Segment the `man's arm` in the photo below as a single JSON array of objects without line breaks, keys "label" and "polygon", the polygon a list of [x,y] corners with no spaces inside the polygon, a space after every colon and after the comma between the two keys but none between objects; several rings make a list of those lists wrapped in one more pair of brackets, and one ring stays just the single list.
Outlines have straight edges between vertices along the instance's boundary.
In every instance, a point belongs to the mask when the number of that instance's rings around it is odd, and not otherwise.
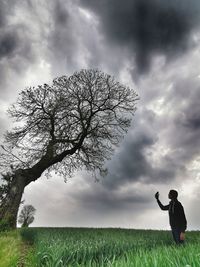
[{"label": "man's arm", "polygon": [[163,205],[158,198],[157,201],[158,204],[162,211],[163,210],[169,210],[169,204],[167,205]]},{"label": "man's arm", "polygon": [[155,195],[155,197],[159,206],[161,209],[162,210],[169,210],[169,203],[168,205],[164,205],[160,202],[159,197],[159,193],[158,191]]}]

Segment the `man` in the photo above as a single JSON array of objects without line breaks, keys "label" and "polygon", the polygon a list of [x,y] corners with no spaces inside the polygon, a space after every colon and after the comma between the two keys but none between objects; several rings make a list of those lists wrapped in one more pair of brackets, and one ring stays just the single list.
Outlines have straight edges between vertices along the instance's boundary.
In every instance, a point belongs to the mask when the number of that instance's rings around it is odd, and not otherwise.
[{"label": "man", "polygon": [[172,233],[174,240],[176,243],[177,244],[183,244],[185,239],[185,231],[187,227],[187,223],[183,207],[181,203],[177,200],[178,194],[179,193],[175,190],[170,190],[168,196],[171,200],[168,205],[164,206],[164,204],[163,206],[159,199],[159,193],[158,191],[155,195],[155,197],[159,206],[162,210],[168,210],[169,212],[169,220],[172,231]]}]

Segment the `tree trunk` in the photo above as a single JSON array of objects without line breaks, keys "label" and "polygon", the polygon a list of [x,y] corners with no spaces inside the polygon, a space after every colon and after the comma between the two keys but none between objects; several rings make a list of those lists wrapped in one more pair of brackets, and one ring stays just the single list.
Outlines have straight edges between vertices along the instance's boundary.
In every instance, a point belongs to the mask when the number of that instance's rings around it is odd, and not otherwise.
[{"label": "tree trunk", "polygon": [[17,217],[18,211],[21,201],[24,190],[25,187],[32,182],[37,180],[40,177],[44,170],[46,170],[52,164],[48,164],[49,158],[51,159],[47,152],[47,154],[40,161],[31,168],[29,169],[20,169],[16,170],[12,176],[11,182],[9,186],[7,191],[6,196],[0,204],[0,231],[2,227],[3,228],[12,228],[12,229],[16,228],[17,222]]},{"label": "tree trunk", "polygon": [[59,155],[53,157],[53,150],[54,148],[52,143],[50,142],[47,148],[46,154],[32,167],[27,169],[19,169],[14,172],[11,183],[6,194],[6,196],[0,204],[0,230],[1,228],[1,224],[6,225],[7,228],[16,228],[17,216],[18,211],[21,201],[24,190],[25,187],[32,182],[37,180],[41,176],[43,172],[51,166],[57,163],[62,161],[65,156],[74,154],[84,140],[84,137],[82,137],[78,145],[71,149],[67,150],[63,152]]},{"label": "tree trunk", "polygon": [[0,223],[4,225],[5,225],[6,228],[12,228],[12,229],[16,228],[17,216],[18,211],[21,201],[25,186],[27,185],[26,182],[26,178],[21,170],[17,170],[14,175],[13,174],[12,180],[5,198],[2,202],[0,208]]}]

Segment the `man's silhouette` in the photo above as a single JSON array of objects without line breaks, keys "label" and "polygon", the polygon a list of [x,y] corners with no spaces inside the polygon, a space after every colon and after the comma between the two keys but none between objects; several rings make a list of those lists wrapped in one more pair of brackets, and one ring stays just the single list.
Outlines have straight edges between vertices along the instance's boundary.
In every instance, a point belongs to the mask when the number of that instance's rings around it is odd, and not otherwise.
[{"label": "man's silhouette", "polygon": [[168,205],[164,206],[164,204],[163,206],[159,199],[159,193],[158,191],[155,195],[155,197],[159,206],[162,210],[168,210],[169,212],[169,220],[172,231],[172,233],[174,240],[177,244],[181,244],[184,243],[185,235],[185,231],[187,227],[187,223],[183,207],[181,203],[177,200],[178,194],[179,193],[175,190],[170,190],[168,196],[171,200]]}]

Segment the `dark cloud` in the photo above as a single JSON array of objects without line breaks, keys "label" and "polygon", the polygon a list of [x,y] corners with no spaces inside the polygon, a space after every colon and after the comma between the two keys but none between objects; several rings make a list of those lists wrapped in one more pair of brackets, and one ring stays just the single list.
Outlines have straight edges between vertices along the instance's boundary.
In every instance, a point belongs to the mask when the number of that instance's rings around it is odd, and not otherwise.
[{"label": "dark cloud", "polygon": [[3,10],[3,5],[4,4],[0,3],[0,29],[5,23],[5,16]]},{"label": "dark cloud", "polygon": [[54,11],[54,16],[56,27],[56,28],[60,26],[65,26],[67,22],[68,18],[69,17],[68,12],[66,8],[61,1],[57,0],[59,1],[56,1]]},{"label": "dark cloud", "polygon": [[[16,32],[11,29],[13,28],[9,25],[8,18],[8,17],[11,13],[9,6],[10,3],[5,1],[1,1],[0,4],[0,59],[7,56],[11,56],[15,51],[19,43],[18,44],[18,40]],[[13,8],[15,4],[15,0],[13,3]]]},{"label": "dark cloud", "polygon": [[76,38],[79,36],[76,36],[77,26],[76,28],[75,21],[73,25],[72,17],[74,13],[69,3],[65,3],[62,1],[50,2],[53,11],[51,15],[52,17],[52,30],[49,36],[48,44],[50,51],[49,56],[50,54],[50,60],[53,66],[53,71],[56,77],[60,73],[61,69],[66,71],[66,68],[74,68],[74,62],[76,59],[76,55],[75,51],[77,46]]},{"label": "dark cloud", "polygon": [[1,35],[0,33],[0,60],[4,57],[8,57],[13,55],[19,44],[19,42],[16,33],[12,32],[7,32]]},{"label": "dark cloud", "polygon": [[4,26],[5,26],[7,22],[7,17],[9,13],[10,15],[11,10],[10,5],[11,4],[13,8],[15,5],[16,0],[13,0],[12,2],[9,0],[7,1],[0,1],[0,29]]},{"label": "dark cloud", "polygon": [[143,0],[125,0],[127,1],[114,0],[108,1],[104,0],[100,1],[96,0],[84,0],[80,2],[86,7],[91,9],[100,17],[104,32],[109,40],[114,44],[123,45],[130,48],[136,60],[138,69],[142,72],[148,70],[151,61],[151,57],[156,53],[161,53],[168,56],[174,56],[175,54],[179,54],[187,48],[189,35],[198,20],[200,10],[198,1],[193,0],[189,2],[185,0],[170,1],[154,0],[149,1]]},{"label": "dark cloud", "polygon": [[79,5],[78,1],[57,1],[55,2],[51,2],[52,13],[51,24],[52,25],[51,32],[48,37],[48,43],[50,59],[52,65],[52,69],[55,76],[59,75],[60,73],[71,74],[79,69],[86,68],[98,68],[111,74],[119,74],[120,65],[125,58],[121,53],[121,49],[105,46],[104,41],[99,31],[98,22],[95,17],[90,15]]},{"label": "dark cloud", "polygon": [[181,166],[178,166],[170,156],[162,156],[162,162],[155,166],[153,166],[153,163],[149,157],[147,157],[146,149],[153,149],[153,145],[157,144],[156,143],[155,139],[151,137],[147,134],[140,132],[141,136],[139,137],[134,136],[127,138],[126,142],[123,144],[121,149],[118,154],[115,155],[113,159],[108,165],[109,172],[108,176],[104,178],[103,183],[106,187],[112,188],[116,188],[124,184],[130,183],[134,183],[138,181],[141,181],[147,184],[156,183],[162,183],[164,184],[174,179],[177,173],[181,168]]},{"label": "dark cloud", "polygon": [[[108,216],[113,226],[118,217],[118,225],[124,226],[121,222],[123,214],[127,215],[133,211],[133,220],[136,215],[142,214],[143,219],[152,216],[151,209],[157,209],[156,203],[152,204],[154,192],[157,187],[166,192],[161,195],[165,196],[170,188],[179,188],[189,177],[188,164],[199,155],[200,136],[199,79],[193,79],[198,75],[199,53],[191,54],[195,46],[190,46],[190,36],[198,23],[199,5],[198,1],[174,0],[131,0],[122,1],[116,0],[86,0],[50,1],[41,3],[33,0],[21,1],[0,1],[0,43],[1,113],[0,122],[2,134],[8,123],[7,117],[2,115],[6,109],[8,102],[17,95],[17,91],[34,82],[38,83],[39,77],[43,76],[52,79],[63,74],[71,74],[76,70],[83,68],[97,68],[114,75],[116,79],[128,85],[132,84],[130,72],[134,70],[133,58],[135,57],[140,74],[144,73],[138,81],[138,92],[141,98],[129,133],[115,152],[111,161],[107,163],[109,174],[96,183],[90,178],[90,174],[80,173],[78,177],[74,177],[73,183],[65,185],[61,177],[57,177],[51,184],[43,178],[31,184],[26,193],[26,201],[35,203],[39,216],[43,221],[43,225],[50,225],[54,219],[58,226],[61,220],[64,226],[68,218],[72,225],[81,225],[84,221],[95,226],[100,218],[104,218],[106,226]],[[165,60],[183,53],[188,47],[191,52],[190,56],[186,54],[170,62]],[[148,73],[144,72],[150,67],[152,58],[157,54],[162,55]],[[160,228],[160,220],[156,226]],[[195,38],[199,39],[196,31]],[[49,200],[44,203],[43,198]],[[17,5],[12,9],[13,3]]]},{"label": "dark cloud", "polygon": [[[17,1],[1,1],[0,8],[0,54],[0,76],[1,80],[0,89],[0,96],[3,98],[10,97],[9,91],[18,89],[19,90],[24,88],[20,86],[28,86],[23,84],[21,76],[25,78],[28,70],[39,60],[40,54],[42,50],[43,40],[42,32],[43,26],[42,24],[38,29],[38,24],[41,19],[39,15],[34,6],[30,7],[30,1],[26,1],[18,3]],[[13,80],[15,81],[14,86],[13,85]],[[28,18],[25,20],[25,16]],[[40,40],[36,37],[41,38]]]},{"label": "dark cloud", "polygon": [[152,146],[155,142],[154,138],[145,134],[145,133],[140,132],[139,136],[128,136],[125,141],[122,145],[120,150],[113,159],[108,165],[109,173],[107,177],[105,177],[105,185],[112,188],[117,187],[122,184],[133,181],[134,182],[138,181],[141,177],[145,177],[150,174],[151,166],[145,156],[145,148]]},{"label": "dark cloud", "polygon": [[134,190],[126,190],[123,192],[107,189],[109,188],[103,188],[100,186],[96,186],[98,187],[93,186],[93,188],[92,188],[86,192],[82,191],[84,192],[79,191],[78,193],[79,194],[73,193],[73,199],[74,197],[78,203],[79,201],[79,205],[91,210],[94,211],[96,210],[98,213],[111,212],[118,212],[122,210],[128,209],[131,208],[135,210],[133,211],[140,210],[142,206],[147,208],[147,203],[150,204],[153,200],[152,196],[147,193],[146,190],[140,190],[139,188]]},{"label": "dark cloud", "polygon": [[[187,101],[187,105],[180,111],[182,112],[182,116],[180,116],[180,119],[177,115],[177,121],[179,125],[180,123],[182,127],[186,129],[184,130],[187,131],[193,134],[194,135],[199,135],[200,133],[200,105],[198,105],[198,100],[196,100],[200,98],[200,82],[199,84],[199,88],[197,88],[196,92],[193,91],[193,96],[191,96]],[[190,94],[189,92],[188,97]],[[195,89],[194,87],[193,90]]]},{"label": "dark cloud", "polygon": [[126,137],[120,148],[113,158],[108,164],[108,175],[103,179],[103,183],[105,187],[112,188],[118,188],[123,184],[141,182],[148,184],[156,183],[165,184],[169,182],[174,180],[177,174],[185,171],[184,164],[181,162],[174,160],[173,154],[164,154],[158,155],[159,161],[154,162],[153,158],[155,153],[157,153],[157,148],[160,142],[159,138],[162,136],[160,132],[157,131],[157,126],[153,124],[159,119],[152,111],[143,109],[137,117],[131,131]]},{"label": "dark cloud", "polygon": [[174,162],[179,162],[179,164],[187,165],[199,154],[200,138],[199,140],[200,132],[200,121],[199,117],[200,111],[200,107],[198,101],[200,97],[200,82],[199,78],[192,75],[189,77],[181,77],[181,72],[179,77],[174,80],[173,89],[169,91],[166,95],[165,101],[162,105],[169,105],[169,110],[172,110],[173,112],[169,121],[170,125],[166,129],[166,133],[163,137],[171,150],[172,156],[174,158]]}]

